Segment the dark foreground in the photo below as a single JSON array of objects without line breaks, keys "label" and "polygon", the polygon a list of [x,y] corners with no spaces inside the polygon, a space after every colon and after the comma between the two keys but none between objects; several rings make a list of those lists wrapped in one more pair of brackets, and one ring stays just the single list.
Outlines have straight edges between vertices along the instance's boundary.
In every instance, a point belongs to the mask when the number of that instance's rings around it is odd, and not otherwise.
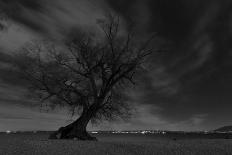
[{"label": "dark foreground", "polygon": [[155,135],[129,134],[95,134],[99,141],[98,142],[94,142],[67,140],[47,140],[48,134],[42,133],[33,134],[31,133],[26,134],[24,133],[20,133],[18,134],[0,134],[0,155],[96,155],[154,155],[169,155],[213,155],[232,155],[232,139],[223,139],[203,138],[183,137],[185,138],[178,137],[178,138]]}]

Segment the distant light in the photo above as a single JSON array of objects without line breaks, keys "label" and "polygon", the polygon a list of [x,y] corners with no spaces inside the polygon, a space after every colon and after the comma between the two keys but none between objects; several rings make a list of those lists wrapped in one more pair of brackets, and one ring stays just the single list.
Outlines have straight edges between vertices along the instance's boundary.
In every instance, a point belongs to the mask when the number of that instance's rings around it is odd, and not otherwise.
[{"label": "distant light", "polygon": [[99,132],[94,131],[90,133],[96,134]]},{"label": "distant light", "polygon": [[165,130],[164,132],[163,130],[162,134],[166,134]]},{"label": "distant light", "polygon": [[130,133],[127,131],[122,131],[121,133],[125,134],[126,133]]},{"label": "distant light", "polygon": [[114,131],[111,133],[115,133],[116,134],[121,132],[119,131]]},{"label": "distant light", "polygon": [[130,132],[136,134],[140,132],[134,131],[132,132]]},{"label": "distant light", "polygon": [[9,134],[12,132],[8,130],[7,129],[6,133]]}]

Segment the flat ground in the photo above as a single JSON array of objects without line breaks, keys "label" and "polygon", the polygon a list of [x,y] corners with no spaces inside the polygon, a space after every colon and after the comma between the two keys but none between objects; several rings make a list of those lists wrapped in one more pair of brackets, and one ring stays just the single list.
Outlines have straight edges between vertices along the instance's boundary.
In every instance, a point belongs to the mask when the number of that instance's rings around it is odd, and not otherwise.
[{"label": "flat ground", "polygon": [[232,139],[216,139],[194,138],[179,138],[152,135],[130,134],[95,134],[99,141],[97,142],[86,142],[70,140],[48,140],[48,134],[40,133],[35,134],[29,133],[27,134],[23,133],[18,134],[0,134],[0,155],[157,155],[202,155],[232,155]]}]

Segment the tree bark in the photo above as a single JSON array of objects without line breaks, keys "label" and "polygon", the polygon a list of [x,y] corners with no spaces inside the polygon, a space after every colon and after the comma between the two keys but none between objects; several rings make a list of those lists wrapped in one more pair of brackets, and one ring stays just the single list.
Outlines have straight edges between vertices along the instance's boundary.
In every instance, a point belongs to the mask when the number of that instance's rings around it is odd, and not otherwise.
[{"label": "tree bark", "polygon": [[69,139],[86,140],[97,140],[96,138],[91,136],[87,131],[86,128],[90,120],[95,112],[93,108],[91,108],[86,111],[86,112],[84,111],[80,117],[77,120],[70,124],[64,127],[59,128],[59,130],[51,134],[49,138],[52,139]]}]

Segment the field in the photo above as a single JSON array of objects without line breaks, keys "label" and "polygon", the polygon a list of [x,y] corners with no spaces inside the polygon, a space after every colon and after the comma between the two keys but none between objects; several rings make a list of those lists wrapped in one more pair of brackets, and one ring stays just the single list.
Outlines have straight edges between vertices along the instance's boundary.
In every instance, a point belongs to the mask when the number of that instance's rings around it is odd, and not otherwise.
[{"label": "field", "polygon": [[174,135],[169,136],[155,135],[129,134],[95,134],[99,141],[97,142],[86,142],[70,140],[47,140],[48,134],[42,133],[33,134],[31,133],[7,134],[2,133],[0,136],[0,155],[93,155],[150,155],[169,155],[213,155],[232,155],[232,139],[225,139],[201,138],[197,137],[197,138],[180,137],[174,138]]}]

